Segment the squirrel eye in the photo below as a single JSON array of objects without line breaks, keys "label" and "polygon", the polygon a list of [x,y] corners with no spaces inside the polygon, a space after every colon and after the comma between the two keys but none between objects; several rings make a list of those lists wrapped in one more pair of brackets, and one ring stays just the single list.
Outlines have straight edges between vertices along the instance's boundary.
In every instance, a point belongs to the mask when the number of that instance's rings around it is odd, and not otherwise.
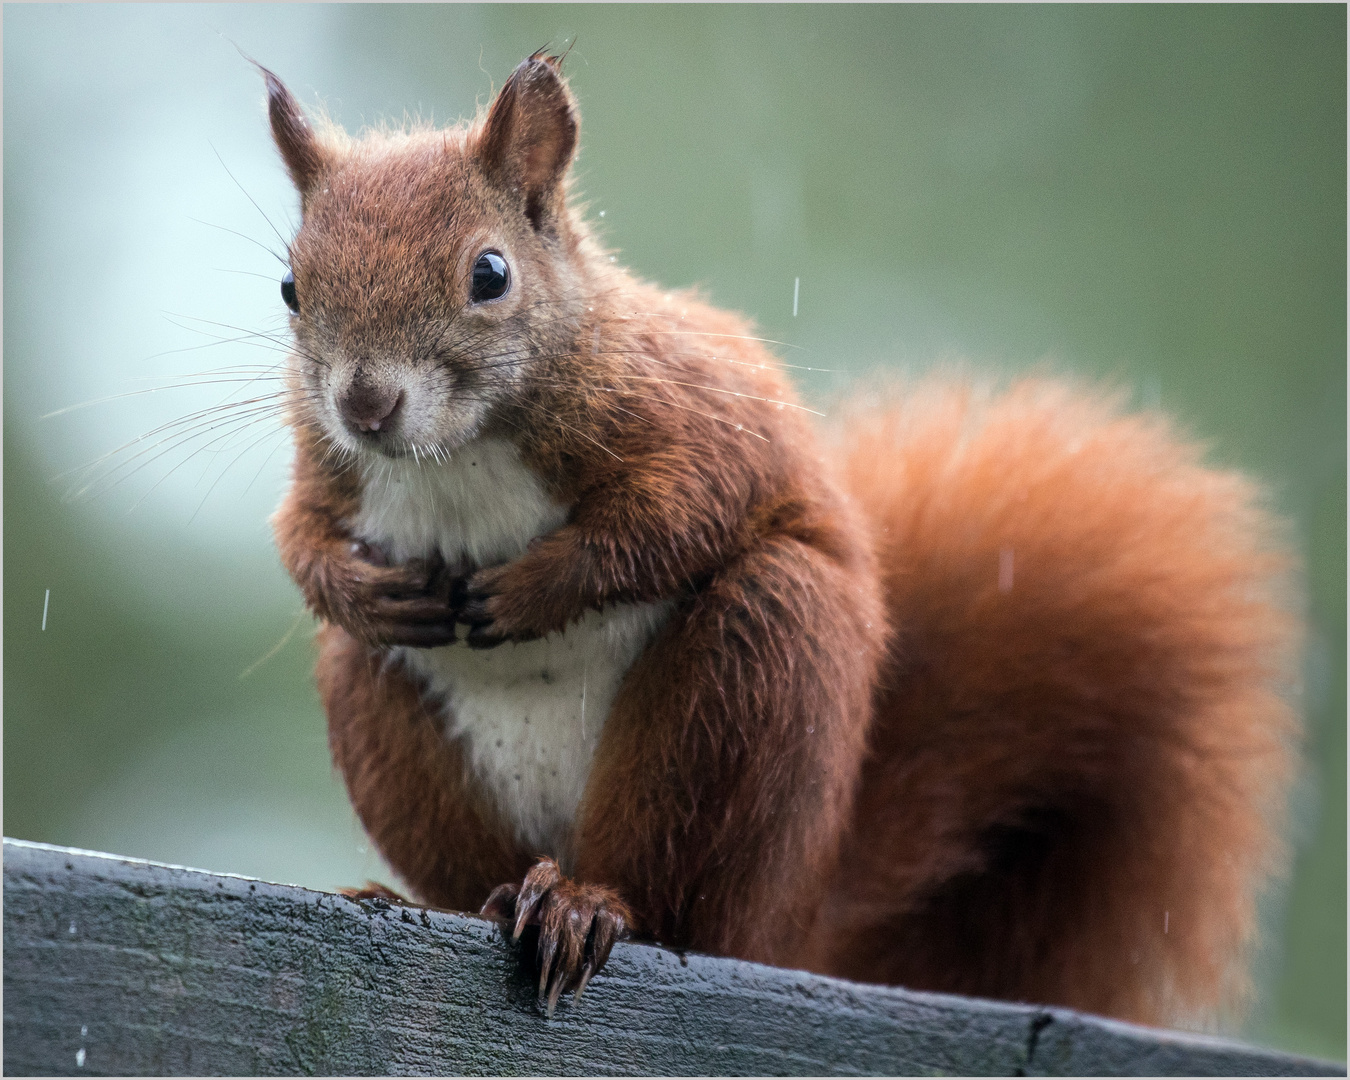
[{"label": "squirrel eye", "polygon": [[288,269],[281,281],[281,294],[284,302],[293,314],[299,314],[299,309],[294,277],[293,273]]},{"label": "squirrel eye", "polygon": [[474,303],[498,299],[508,291],[510,281],[508,265],[499,252],[488,251],[479,256],[473,268],[470,298]]}]

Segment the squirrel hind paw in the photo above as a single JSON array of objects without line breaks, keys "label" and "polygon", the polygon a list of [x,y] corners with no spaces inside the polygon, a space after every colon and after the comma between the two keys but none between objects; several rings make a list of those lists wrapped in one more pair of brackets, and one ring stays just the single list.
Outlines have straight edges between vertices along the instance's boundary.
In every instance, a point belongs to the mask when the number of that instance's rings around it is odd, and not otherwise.
[{"label": "squirrel hind paw", "polygon": [[414,902],[379,882],[368,880],[364,887],[342,887],[337,889],[338,894],[355,901],[371,900],[407,906],[419,906]]},{"label": "squirrel hind paw", "polygon": [[615,943],[626,936],[631,920],[630,911],[614,891],[602,886],[582,884],[565,879],[552,859],[541,859],[526,875],[521,885],[507,884],[494,889],[480,913],[511,929],[513,939],[519,939],[526,927],[537,927],[538,1002],[551,1019],[561,996],[571,991],[578,1000],[590,980],[603,968]]}]

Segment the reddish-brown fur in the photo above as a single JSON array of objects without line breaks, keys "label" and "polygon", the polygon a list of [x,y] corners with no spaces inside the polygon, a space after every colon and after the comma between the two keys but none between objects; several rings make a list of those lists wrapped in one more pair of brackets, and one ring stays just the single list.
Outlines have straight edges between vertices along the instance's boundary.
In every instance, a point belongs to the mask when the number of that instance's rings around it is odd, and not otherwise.
[{"label": "reddish-brown fur", "polygon": [[[558,989],[583,985],[608,953],[593,942],[625,925],[667,944],[872,980],[1067,1005],[1148,1021],[1205,1017],[1240,992],[1256,887],[1279,865],[1278,823],[1294,725],[1281,696],[1295,631],[1276,594],[1286,568],[1252,485],[1208,467],[1157,418],[1123,416],[1092,395],[1033,380],[994,396],[954,379],[905,388],[883,406],[855,412],[826,450],[772,357],[737,317],[636,281],[608,260],[564,198],[563,177],[577,140],[574,108],[554,62],[532,57],[506,85],[485,121],[466,129],[349,141],[314,135],[284,89],[269,76],[273,129],[306,211],[291,257],[299,295],[295,482],[275,521],[281,556],[324,625],[318,671],[334,757],[371,839],[422,902],[476,911],[494,888],[493,912],[539,923],[561,956]],[[385,650],[389,644],[442,644],[466,621],[478,646],[542,636],[615,602],[672,601],[672,616],[630,670],[608,717],[576,819],[571,880],[521,846],[446,729],[445,710]],[[380,566],[346,529],[362,497],[360,474],[336,442],[322,396],[386,396],[411,378],[458,380],[438,422],[509,439],[570,516],[505,566],[443,568],[435,551],[402,566]],[[473,256],[489,240],[510,249],[522,286],[491,311],[463,303]],[[475,362],[486,339],[510,364]]]},{"label": "reddish-brown fur", "polygon": [[854,978],[1060,1004],[1146,1021],[1200,1018],[1239,1003],[1245,987],[1241,957],[1255,930],[1255,889],[1281,862],[1278,828],[1296,728],[1288,704],[1296,630],[1280,594],[1288,568],[1277,531],[1250,481],[1212,469],[1156,415],[1123,416],[1103,397],[1032,378],[999,395],[958,380],[931,380],[848,420],[840,456],[851,491],[867,494],[895,636],[881,686],[855,826],[830,906],[830,931],[818,967]]}]

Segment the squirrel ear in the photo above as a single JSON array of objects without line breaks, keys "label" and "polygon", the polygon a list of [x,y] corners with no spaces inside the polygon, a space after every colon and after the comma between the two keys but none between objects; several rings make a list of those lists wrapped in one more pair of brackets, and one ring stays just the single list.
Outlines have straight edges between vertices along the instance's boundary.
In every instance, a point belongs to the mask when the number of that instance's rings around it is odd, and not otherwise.
[{"label": "squirrel ear", "polygon": [[519,65],[494,99],[478,143],[478,156],[490,181],[504,190],[518,193],[525,199],[525,213],[537,231],[542,228],[545,218],[560,208],[562,181],[576,149],[579,124],[574,99],[561,75],[561,58],[536,53]]},{"label": "squirrel ear", "polygon": [[325,156],[317,136],[297,102],[281,81],[270,70],[255,64],[265,79],[268,93],[268,112],[273,138],[291,177],[302,198],[302,206],[313,189],[325,164]]}]

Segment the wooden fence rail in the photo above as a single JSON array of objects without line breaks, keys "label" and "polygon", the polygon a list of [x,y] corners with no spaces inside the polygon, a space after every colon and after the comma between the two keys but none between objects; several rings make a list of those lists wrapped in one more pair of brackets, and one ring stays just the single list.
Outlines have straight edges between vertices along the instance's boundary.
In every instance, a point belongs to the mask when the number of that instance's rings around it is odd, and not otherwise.
[{"label": "wooden fence rail", "polygon": [[1345,1075],[1345,1067],[1217,1040],[1133,1026],[1074,1013],[863,985],[751,964],[622,943],[579,1004],[564,1001],[551,1021],[540,1011],[519,953],[491,924],[473,918],[391,906],[232,876],[6,839],[4,843],[4,1070],[6,1074],[584,1074]]}]

